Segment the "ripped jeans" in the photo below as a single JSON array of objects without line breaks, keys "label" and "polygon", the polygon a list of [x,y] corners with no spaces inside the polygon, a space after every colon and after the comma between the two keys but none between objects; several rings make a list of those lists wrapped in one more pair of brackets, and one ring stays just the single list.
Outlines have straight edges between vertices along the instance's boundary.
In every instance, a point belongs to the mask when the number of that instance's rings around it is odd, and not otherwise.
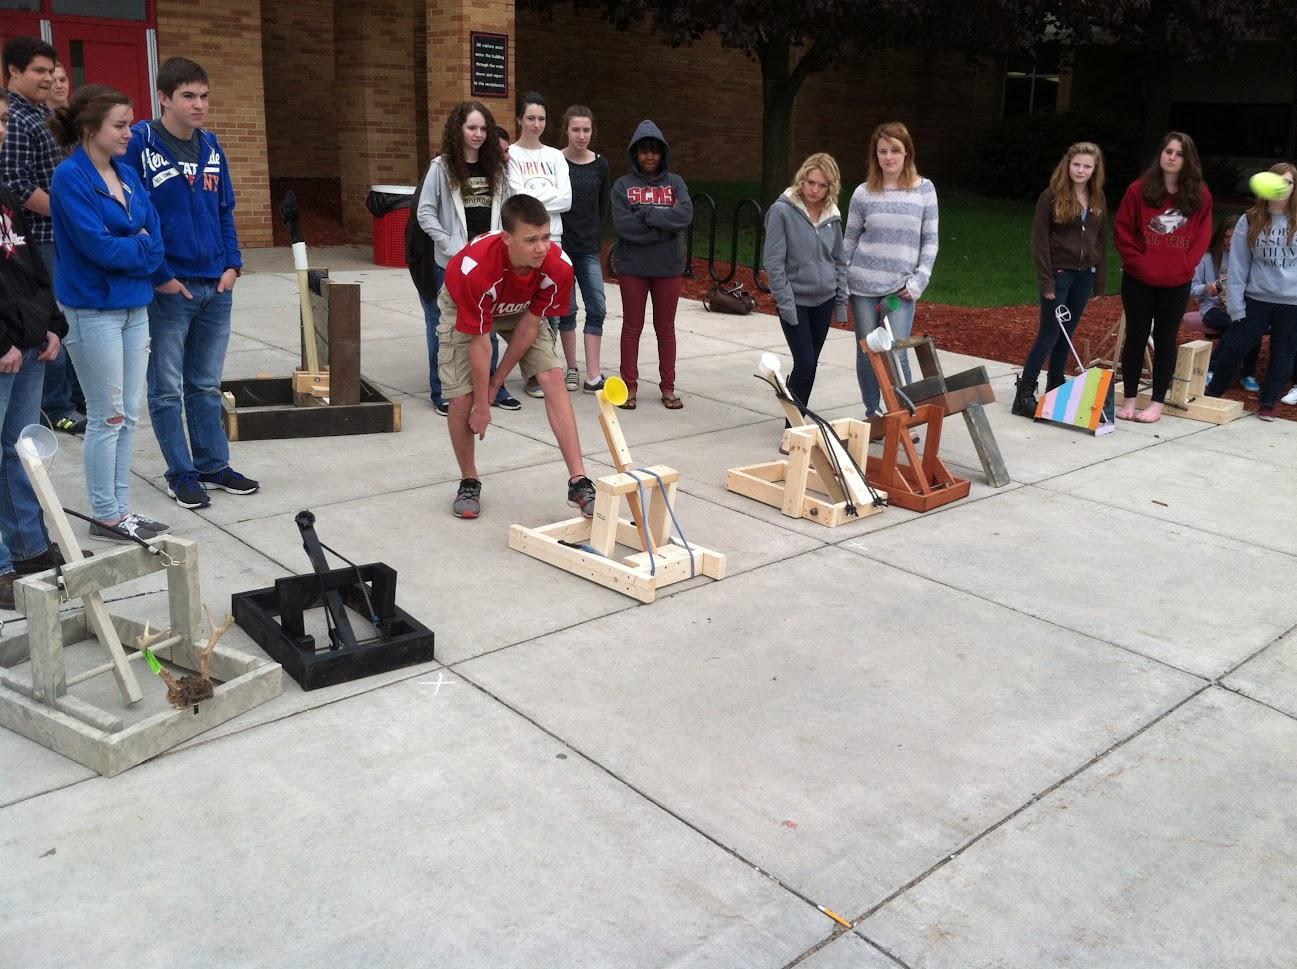
[{"label": "ripped jeans", "polygon": [[92,515],[98,521],[116,521],[129,512],[128,495],[134,433],[140,414],[149,354],[148,307],[114,310],[79,309],[62,306],[70,328],[65,342],[79,376],[86,398],[87,425],[83,450],[85,475]]}]

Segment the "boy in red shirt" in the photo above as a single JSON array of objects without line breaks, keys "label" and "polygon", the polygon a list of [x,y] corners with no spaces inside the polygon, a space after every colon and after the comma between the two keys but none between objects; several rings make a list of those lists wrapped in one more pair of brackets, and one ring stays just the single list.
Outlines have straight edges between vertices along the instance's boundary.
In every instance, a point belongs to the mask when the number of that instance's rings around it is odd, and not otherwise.
[{"label": "boy in red shirt", "polygon": [[[555,335],[546,318],[564,316],[570,304],[574,273],[570,260],[550,238],[550,217],[543,204],[528,194],[509,198],[501,208],[502,230],[477,237],[449,261],[439,300],[440,310],[438,369],[445,398],[449,401],[448,428],[462,478],[452,509],[456,516],[470,519],[479,517],[481,484],[476,471],[474,434],[483,439],[491,419],[491,402],[515,365],[521,365],[524,380],[536,379],[544,390],[546,413],[569,471],[568,502],[592,518],[596,491],[584,470],[574,412],[564,387],[562,363],[555,351]],[[490,372],[490,333],[499,333],[508,345],[493,377]]]}]

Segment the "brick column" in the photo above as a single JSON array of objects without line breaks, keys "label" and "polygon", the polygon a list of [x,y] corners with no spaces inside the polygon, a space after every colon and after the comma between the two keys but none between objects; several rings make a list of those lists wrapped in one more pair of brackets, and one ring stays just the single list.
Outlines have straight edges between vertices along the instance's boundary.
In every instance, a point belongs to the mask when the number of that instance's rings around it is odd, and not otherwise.
[{"label": "brick column", "polygon": [[439,154],[442,129],[446,118],[456,104],[470,97],[469,54],[469,35],[471,31],[486,31],[505,34],[509,38],[508,61],[509,97],[502,99],[481,99],[495,117],[495,121],[511,133],[515,131],[514,106],[517,93],[515,80],[518,45],[515,27],[515,6],[513,0],[426,0],[426,41],[428,125],[427,136],[430,156]]},{"label": "brick column", "polygon": [[263,76],[261,50],[261,0],[215,0],[199,5],[171,0],[160,0],[158,7],[159,62],[176,55],[186,56],[202,64],[210,77],[212,92],[208,126],[217,134],[229,158],[237,198],[236,219],[241,246],[248,248],[272,245]]},{"label": "brick column", "polygon": [[411,51],[415,27],[414,0],[351,0],[334,4],[334,30],[339,58],[337,65],[336,106],[339,172],[341,178],[343,223],[352,238],[370,239],[373,220],[364,204],[371,185],[384,183],[417,184],[415,87],[411,84]]}]

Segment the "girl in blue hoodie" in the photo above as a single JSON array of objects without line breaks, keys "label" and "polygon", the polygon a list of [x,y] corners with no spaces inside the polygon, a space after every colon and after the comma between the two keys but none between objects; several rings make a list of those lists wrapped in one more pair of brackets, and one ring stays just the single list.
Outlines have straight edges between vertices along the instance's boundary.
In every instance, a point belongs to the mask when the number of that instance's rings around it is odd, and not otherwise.
[{"label": "girl in blue hoodie", "polygon": [[666,409],[680,409],[684,405],[675,392],[675,318],[685,264],[684,235],[693,218],[693,206],[684,180],[670,171],[670,149],[660,129],[649,119],[639,124],[628,147],[630,171],[613,185],[611,204],[614,224],[618,238],[615,263],[622,295],[621,374],[630,394],[622,408],[635,409],[638,378],[638,351],[649,295],[653,301],[653,323],[658,342],[661,398]]},{"label": "girl in blue hoodie", "polygon": [[135,172],[121,160],[131,141],[132,104],[124,94],[108,86],[95,84],[79,88],[66,108],[58,109],[49,123],[60,146],[77,148],[55,171],[51,194],[51,212],[60,265],[54,292],[70,326],[66,342],[86,396],[88,420],[83,455],[92,515],[91,536],[120,541],[154,538],[169,526],[129,511],[128,497],[133,441],[143,395],[149,347],[148,309],[153,297],[153,275],[163,263],[164,252],[158,216]]}]

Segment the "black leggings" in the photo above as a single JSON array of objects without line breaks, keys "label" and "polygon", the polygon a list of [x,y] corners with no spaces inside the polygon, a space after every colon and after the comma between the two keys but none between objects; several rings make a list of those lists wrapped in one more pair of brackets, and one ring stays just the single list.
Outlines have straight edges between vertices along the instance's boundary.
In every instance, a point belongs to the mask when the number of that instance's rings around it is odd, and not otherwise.
[{"label": "black leggings", "polygon": [[1151,331],[1153,338],[1153,381],[1151,398],[1153,402],[1163,403],[1172,381],[1176,362],[1178,330],[1188,302],[1191,283],[1173,287],[1154,287],[1140,281],[1124,272],[1121,293],[1126,319],[1125,340],[1121,353],[1124,396],[1129,399],[1137,397],[1143,366],[1144,351]]}]

